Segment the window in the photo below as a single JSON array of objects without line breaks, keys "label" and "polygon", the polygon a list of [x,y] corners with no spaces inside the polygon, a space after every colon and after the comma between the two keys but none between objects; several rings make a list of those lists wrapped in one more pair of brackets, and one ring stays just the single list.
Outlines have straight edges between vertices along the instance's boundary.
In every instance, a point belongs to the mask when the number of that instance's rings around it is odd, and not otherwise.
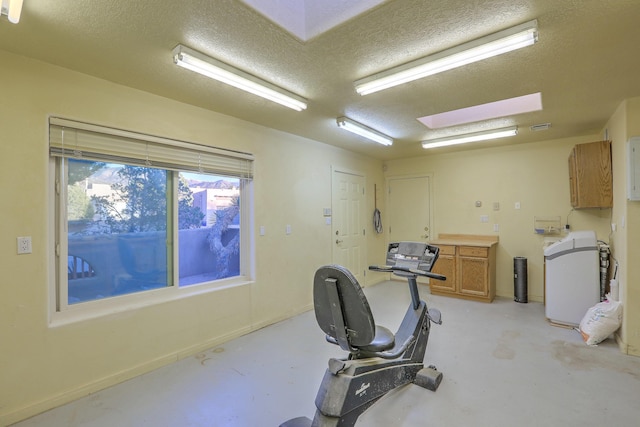
[{"label": "window", "polygon": [[151,291],[174,292],[200,285],[210,285],[249,276],[250,255],[248,233],[252,171],[252,157],[246,154],[60,119],[50,118],[50,152],[54,177],[56,266],[55,309],[59,312],[89,302]]}]

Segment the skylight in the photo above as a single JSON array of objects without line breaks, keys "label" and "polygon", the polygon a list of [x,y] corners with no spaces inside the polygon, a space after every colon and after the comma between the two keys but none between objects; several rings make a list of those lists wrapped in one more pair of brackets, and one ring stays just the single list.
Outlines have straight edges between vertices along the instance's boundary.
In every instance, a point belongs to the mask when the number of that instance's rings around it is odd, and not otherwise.
[{"label": "skylight", "polygon": [[386,0],[304,0],[241,0],[245,3],[266,17],[302,40],[306,41],[336,26],[353,18],[382,3]]},{"label": "skylight", "polygon": [[508,99],[450,111],[423,117],[416,119],[431,129],[438,129],[463,124],[481,121],[536,111],[542,110],[541,92]]}]

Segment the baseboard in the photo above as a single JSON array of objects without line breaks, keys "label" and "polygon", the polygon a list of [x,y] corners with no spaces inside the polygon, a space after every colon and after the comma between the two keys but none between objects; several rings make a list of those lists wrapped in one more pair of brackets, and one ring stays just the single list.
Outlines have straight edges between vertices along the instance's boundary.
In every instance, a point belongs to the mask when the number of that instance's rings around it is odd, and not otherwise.
[{"label": "baseboard", "polygon": [[253,324],[252,331],[258,330],[271,325],[291,318],[309,311],[313,310],[313,304],[311,303],[304,306],[299,309],[289,313],[286,315],[281,316]]},{"label": "baseboard", "polygon": [[242,328],[221,336],[188,347],[178,351],[146,362],[76,388],[64,391],[56,395],[5,413],[0,413],[0,426],[6,426],[29,418],[115,385],[183,359],[194,355],[254,331],[279,322],[313,309],[313,305],[309,304],[285,316],[280,316],[256,323],[249,327]]},{"label": "baseboard", "polygon": [[176,354],[161,357],[109,376],[79,387],[69,390],[64,391],[59,394],[25,406],[4,414],[0,414],[0,426],[6,426],[42,413],[53,408],[63,405],[96,392],[169,364],[177,360]]},{"label": "baseboard", "polygon": [[623,354],[629,354],[628,344],[624,342],[619,332],[619,331],[614,334],[615,338],[616,341],[620,350]]}]

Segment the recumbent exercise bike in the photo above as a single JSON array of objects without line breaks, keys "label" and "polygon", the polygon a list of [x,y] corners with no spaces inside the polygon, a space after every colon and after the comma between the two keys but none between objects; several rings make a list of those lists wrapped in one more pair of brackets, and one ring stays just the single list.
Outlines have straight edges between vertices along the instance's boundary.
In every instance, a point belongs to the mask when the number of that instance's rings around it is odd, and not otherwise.
[{"label": "recumbent exercise bike", "polygon": [[279,427],[328,427],[353,426],[360,415],[391,390],[409,383],[413,383],[435,392],[442,379],[442,374],[433,365],[425,368],[423,362],[429,335],[431,323],[442,324],[440,311],[434,308],[428,309],[426,303],[420,299],[417,284],[417,276],[446,280],[444,276],[430,272],[438,257],[439,248],[425,243],[417,242],[402,242],[389,244],[385,266],[369,266],[370,271],[389,272],[407,279],[412,301],[396,334],[385,328],[375,324],[370,307],[361,287],[350,271],[340,265],[330,265],[319,268],[315,274],[313,294],[315,315],[319,326],[325,333],[328,342],[338,345],[350,355],[345,359],[331,358],[315,400],[317,409],[314,420],[301,416],[285,422]]}]

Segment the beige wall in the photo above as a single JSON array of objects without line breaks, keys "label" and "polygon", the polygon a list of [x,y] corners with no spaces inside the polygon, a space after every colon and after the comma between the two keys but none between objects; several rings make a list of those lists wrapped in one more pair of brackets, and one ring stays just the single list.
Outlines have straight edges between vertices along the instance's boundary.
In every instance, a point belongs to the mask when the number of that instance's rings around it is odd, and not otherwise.
[{"label": "beige wall", "polygon": [[640,135],[640,98],[633,98],[625,101],[619,106],[608,122],[607,127],[612,143],[612,147],[614,175],[614,205],[612,222],[616,224],[616,231],[612,233],[612,255],[618,262],[620,266],[618,273],[620,299],[624,304],[623,319],[623,324],[618,334],[618,340],[622,351],[629,354],[640,355],[640,312],[634,309],[640,302],[640,265],[637,261],[640,257],[640,202],[627,200],[627,142],[630,137]]},{"label": "beige wall", "polygon": [[[627,201],[626,224],[627,252],[627,275],[625,285],[625,315],[624,319],[626,330],[626,346],[627,353],[640,356],[640,310],[636,309],[640,306],[640,264],[637,260],[640,260],[640,201]],[[640,136],[640,98],[634,98],[627,101],[627,137]]]},{"label": "beige wall", "polygon": [[[0,223],[0,260],[2,269],[0,291],[0,425],[4,425],[215,345],[231,338],[311,308],[311,281],[316,268],[331,261],[331,227],[325,225],[322,208],[331,206],[331,168],[338,167],[359,172],[366,176],[367,204],[373,213],[373,186],[384,182],[381,162],[329,146],[256,125],[0,51],[0,81],[4,82],[0,102],[0,173],[3,211]],[[167,137],[250,152],[255,155],[254,224],[266,226],[266,236],[255,235],[256,281],[249,285],[235,287],[53,328],[48,325],[48,265],[52,246],[49,240],[48,220],[52,212],[49,202],[47,120],[52,115]],[[384,258],[384,237],[375,235],[370,224],[367,241],[368,259],[381,263]],[[33,254],[16,255],[16,236],[32,236]],[[285,224],[292,225],[292,235],[285,236]],[[367,277],[372,282],[383,278]],[[299,114],[283,110],[283,114]]]},{"label": "beige wall", "polygon": [[[572,211],[570,203],[567,160],[574,144],[601,140],[599,135],[588,136],[495,148],[478,149],[446,154],[429,154],[424,157],[391,161],[386,163],[386,176],[413,174],[433,174],[433,197],[434,229],[431,235],[435,238],[438,233],[453,233],[499,235],[496,278],[497,296],[513,298],[513,257],[522,256],[527,257],[529,300],[534,301],[543,301],[543,242],[545,236],[534,234],[534,216],[560,216],[563,224],[568,220],[572,230],[595,230],[599,240],[608,241],[611,209],[589,209]],[[481,223],[480,215],[488,215],[489,223]],[[498,211],[493,210],[493,202],[498,202],[500,207]],[[500,232],[493,232],[493,224],[498,224]],[[482,208],[475,207],[475,201],[482,201]],[[521,210],[514,209],[516,202],[520,202]]]}]

